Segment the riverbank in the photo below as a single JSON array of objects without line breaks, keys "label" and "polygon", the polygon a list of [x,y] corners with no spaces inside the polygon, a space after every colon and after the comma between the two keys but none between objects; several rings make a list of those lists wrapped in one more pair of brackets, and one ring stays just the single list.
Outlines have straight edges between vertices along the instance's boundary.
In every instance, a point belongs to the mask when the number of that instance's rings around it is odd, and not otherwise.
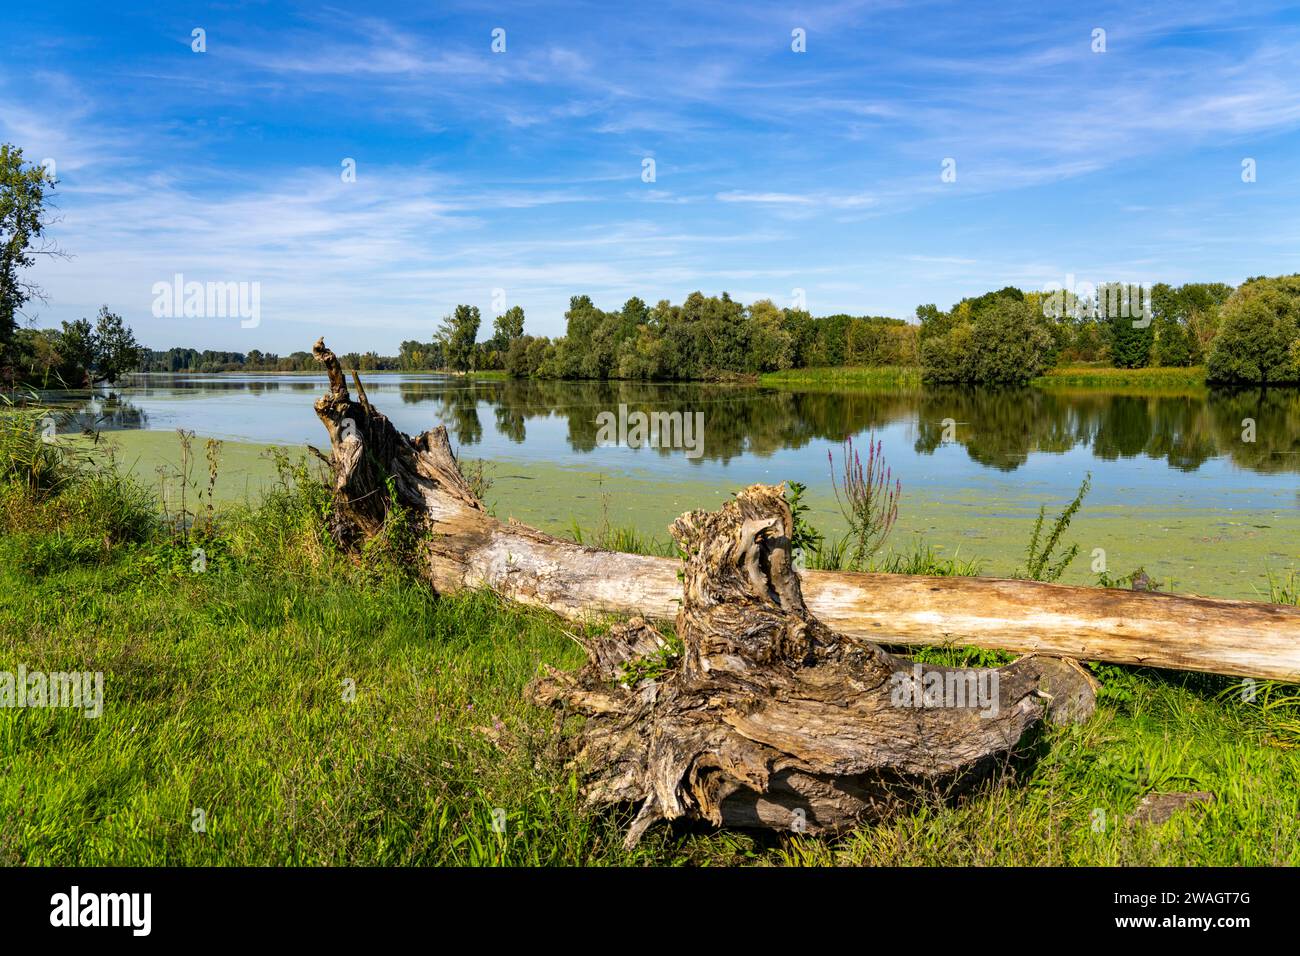
[{"label": "riverbank", "polygon": [[[1095,364],[1078,364],[1054,368],[1030,381],[1033,387],[1050,388],[1062,387],[1102,389],[1108,391],[1189,391],[1202,394],[1205,389],[1205,371],[1203,367],[1121,369]],[[787,370],[758,376],[761,385],[776,387],[818,387],[837,388],[922,387],[921,368],[908,366],[868,367],[839,366],[823,368]]]},{"label": "riverbank", "polygon": [[839,388],[921,387],[921,375],[919,367],[901,366],[869,367],[840,366],[819,368],[791,369],[759,375],[759,384],[772,387]]},{"label": "riverbank", "polygon": [[[129,373],[125,381],[137,376],[146,380],[149,376],[192,377],[237,375],[299,377],[324,377],[324,369],[280,370],[254,369],[240,368],[211,371],[180,370],[172,372],[158,371]],[[369,369],[357,370],[357,374],[367,376],[396,376],[416,374],[427,375],[441,375],[450,377],[499,381],[508,377],[504,370],[483,370],[460,372],[443,369]],[[355,370],[347,369],[349,375]]]},{"label": "riverbank", "polygon": [[1204,367],[1119,369],[1101,365],[1073,365],[1053,369],[1033,380],[1032,384],[1039,387],[1099,388],[1111,391],[1176,392],[1194,394],[1204,394],[1206,387]]},{"label": "riverbank", "polygon": [[[704,384],[757,384],[768,387],[831,388],[845,389],[895,387],[919,388],[923,385],[920,366],[835,366],[793,369],[747,376],[735,374],[700,381]],[[1109,391],[1138,390],[1162,391],[1191,389],[1203,391],[1205,387],[1204,367],[1119,369],[1095,364],[1080,364],[1055,368],[1033,379],[1030,384],[1039,387],[1090,387]],[[510,381],[504,370],[483,370],[460,373],[434,369],[386,370],[361,370],[362,376],[441,375],[481,381]],[[276,371],[240,369],[214,372],[132,373],[136,375],[216,376],[241,374],[292,377],[318,377],[324,374],[321,370]],[[571,380],[531,379],[526,381],[567,382]],[[612,379],[613,383],[638,380]],[[664,380],[670,385],[677,380]]]}]

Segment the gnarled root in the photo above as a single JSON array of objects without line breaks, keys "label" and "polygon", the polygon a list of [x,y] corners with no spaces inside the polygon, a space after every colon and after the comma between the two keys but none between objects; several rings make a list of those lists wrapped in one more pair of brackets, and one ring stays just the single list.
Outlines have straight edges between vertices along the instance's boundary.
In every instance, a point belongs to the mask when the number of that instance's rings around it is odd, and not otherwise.
[{"label": "gnarled root", "polygon": [[633,804],[640,808],[626,838],[632,846],[656,820],[699,819],[720,826],[757,827],[829,834],[907,808],[928,797],[959,794],[1008,759],[1042,719],[1081,720],[1093,711],[1095,684],[1076,662],[1029,656],[999,669],[959,669],[918,664],[833,632],[808,612],[791,561],[791,515],[779,488],[755,484],[713,513],[694,511],[679,518],[670,529],[685,555],[684,598],[676,622],[679,649],[641,618],[585,640],[590,662],[576,675],[553,670],[532,685],[532,698],[585,716],[570,753],[583,772],[586,796],[591,805]]}]

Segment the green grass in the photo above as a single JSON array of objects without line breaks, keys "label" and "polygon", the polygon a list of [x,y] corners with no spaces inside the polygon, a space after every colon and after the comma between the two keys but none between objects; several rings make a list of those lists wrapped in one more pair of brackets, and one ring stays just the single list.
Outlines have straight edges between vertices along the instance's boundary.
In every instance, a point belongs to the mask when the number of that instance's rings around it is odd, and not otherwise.
[{"label": "green grass", "polygon": [[1108,390],[1167,391],[1202,394],[1205,390],[1205,371],[1203,367],[1121,369],[1103,365],[1082,364],[1055,368],[1033,380],[1035,386],[1053,388],[1104,388]]},{"label": "green grass", "polygon": [[868,367],[841,366],[835,367],[792,369],[759,375],[759,384],[767,386],[801,386],[839,388],[846,388],[894,386],[919,387],[921,383],[919,367],[894,366]]},{"label": "green grass", "polygon": [[[1204,393],[1205,387],[1204,367],[1119,369],[1099,364],[1078,364],[1053,369],[1031,381],[1035,387],[1056,388],[1102,388],[1107,390],[1164,391]],[[791,369],[759,376],[760,385],[784,387],[847,389],[887,387],[921,387],[921,368],[902,366],[878,367],[839,366],[822,368]]]},{"label": "green grass", "polygon": [[[222,511],[212,533],[163,528],[146,493],[109,473],[65,472],[58,486],[36,494],[15,473],[0,447],[0,670],[99,670],[105,674],[105,713],[95,720],[66,709],[0,710],[0,864],[367,865],[1224,864],[1300,864],[1300,795],[1296,687],[1265,683],[1248,702],[1230,679],[1114,667],[1098,668],[1105,685],[1099,713],[1084,727],[1050,729],[1001,778],[956,805],[935,802],[904,818],[861,827],[838,841],[663,826],[630,853],[620,846],[625,816],[584,810],[573,775],[558,761],[556,716],[525,702],[524,689],[543,663],[572,669],[584,659],[567,622],[478,593],[439,598],[405,574],[380,543],[359,563],[336,552],[321,528],[329,497],[305,469],[284,461],[280,480],[256,507]],[[1154,828],[1127,827],[1122,820],[1148,791],[1212,790],[1216,803]],[[898,570],[944,571],[927,548],[897,560]],[[987,652],[940,647],[920,652],[932,659],[984,662]],[[206,571],[191,570],[195,546],[205,549]],[[492,828],[496,810],[505,811],[505,833]],[[664,546],[622,536],[623,545]],[[950,573],[975,570],[959,561]]]}]

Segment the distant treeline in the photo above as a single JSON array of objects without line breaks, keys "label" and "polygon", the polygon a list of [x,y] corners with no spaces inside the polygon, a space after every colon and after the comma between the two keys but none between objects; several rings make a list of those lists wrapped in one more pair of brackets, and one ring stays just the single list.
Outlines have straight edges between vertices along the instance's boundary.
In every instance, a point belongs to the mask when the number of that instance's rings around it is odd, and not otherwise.
[{"label": "distant treeline", "polygon": [[[491,339],[477,341],[481,317],[477,307],[461,305],[442,322],[432,342],[404,341],[396,357],[370,352],[341,355],[344,365],[362,370],[501,370],[516,378],[583,380],[717,380],[796,368],[917,366],[928,383],[1021,384],[1053,367],[1078,363],[1106,363],[1118,368],[1206,366],[1209,382],[1256,385],[1300,382],[1300,276],[1250,279],[1237,288],[1221,283],[1150,286],[1110,284],[1094,289],[1030,293],[1011,286],[961,301],[945,312],[926,304],[916,309],[916,323],[881,316],[818,316],[763,300],[745,305],[729,297],[691,293],[680,306],[664,300],[653,306],[634,296],[617,311],[603,311],[586,295],[571,298],[564,336],[553,338],[524,335],[524,312],[518,306],[496,318]],[[242,353],[174,349],[146,354],[139,367],[144,371],[317,370],[310,353]]]},{"label": "distant treeline", "polygon": [[[745,306],[726,295],[707,297],[697,291],[678,307],[664,300],[652,308],[634,297],[617,313],[598,310],[588,296],[574,296],[566,315],[568,335],[553,339],[523,334],[524,309],[515,307],[495,319],[492,338],[477,342],[481,316],[477,307],[461,305],[444,320],[432,342],[403,341],[396,356],[351,352],[339,356],[345,366],[362,370],[504,370],[512,376],[563,379],[708,380],[798,367],[914,365],[917,360],[917,326],[895,318],[840,315],[815,318],[805,311],[779,309],[768,300]],[[146,352],[139,370],[155,372],[284,371],[320,370],[309,351],[296,351],[285,356],[253,349],[247,353],[177,348]]]},{"label": "distant treeline", "polygon": [[1250,278],[1235,289],[1222,283],[1191,283],[1176,287],[1161,283],[1147,289],[1112,282],[1083,292],[1024,292],[1012,287],[961,301],[946,313],[928,305],[918,308],[922,376],[929,382],[1010,384],[1023,382],[1057,365],[1081,362],[1105,362],[1117,368],[1206,366],[1206,380],[1212,384],[1262,385],[1300,382],[1300,275]]}]

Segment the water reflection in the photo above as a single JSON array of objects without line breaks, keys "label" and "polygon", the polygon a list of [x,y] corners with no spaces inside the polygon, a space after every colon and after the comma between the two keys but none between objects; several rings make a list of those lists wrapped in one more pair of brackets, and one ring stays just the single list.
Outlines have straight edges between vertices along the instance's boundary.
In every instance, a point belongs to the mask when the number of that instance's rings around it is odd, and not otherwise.
[{"label": "water reflection", "polygon": [[[97,391],[77,390],[45,393],[39,397],[39,405],[52,409],[57,431],[62,434],[93,434],[97,432],[149,428],[149,417],[146,411],[115,391]],[[28,400],[18,404],[32,404]]]},{"label": "water reflection", "polygon": [[[566,443],[568,451],[586,455],[597,448],[597,414],[626,405],[630,411],[703,412],[705,425],[703,461],[726,463],[738,458],[761,457],[897,425],[909,426],[916,455],[932,455],[950,438],[980,467],[1010,474],[1022,468],[1034,453],[1064,453],[1083,448],[1100,461],[1142,458],[1163,462],[1170,470],[1191,474],[1213,459],[1225,459],[1252,472],[1276,474],[1300,472],[1300,390],[1133,395],[1080,390],[884,389],[873,391],[792,391],[733,385],[503,381],[377,375],[367,378],[367,392],[408,432],[444,422],[459,445],[525,445],[539,428],[535,441]],[[43,397],[60,405],[70,427],[82,430],[149,428],[151,410],[159,416],[153,427],[183,427],[263,441],[300,442],[316,438],[309,398],[324,391],[323,378],[237,376],[153,377],[134,382],[122,393],[53,393]],[[660,456],[683,456],[680,449],[660,448]]]},{"label": "water reflection", "polygon": [[[972,462],[1008,473],[1021,468],[1033,453],[1063,453],[1082,447],[1104,462],[1145,456],[1180,472],[1194,472],[1210,459],[1227,458],[1240,467],[1263,473],[1300,472],[1300,392],[1290,390],[1144,395],[1091,392],[1056,393],[1034,389],[994,391],[969,388],[860,392],[805,392],[696,384],[495,382],[457,388],[433,382],[400,383],[403,402],[435,404],[435,414],[464,445],[481,441],[480,405],[494,413],[497,433],[520,445],[526,441],[530,421],[560,419],[565,423],[570,451],[591,453],[597,442],[596,413],[626,404],[631,411],[703,411],[705,418],[705,459],[724,462],[746,455],[768,455],[783,449],[798,449],[816,440],[834,441],[901,422],[915,423],[915,452],[931,455],[948,437],[963,447]],[[955,424],[945,436],[945,420]]]}]

